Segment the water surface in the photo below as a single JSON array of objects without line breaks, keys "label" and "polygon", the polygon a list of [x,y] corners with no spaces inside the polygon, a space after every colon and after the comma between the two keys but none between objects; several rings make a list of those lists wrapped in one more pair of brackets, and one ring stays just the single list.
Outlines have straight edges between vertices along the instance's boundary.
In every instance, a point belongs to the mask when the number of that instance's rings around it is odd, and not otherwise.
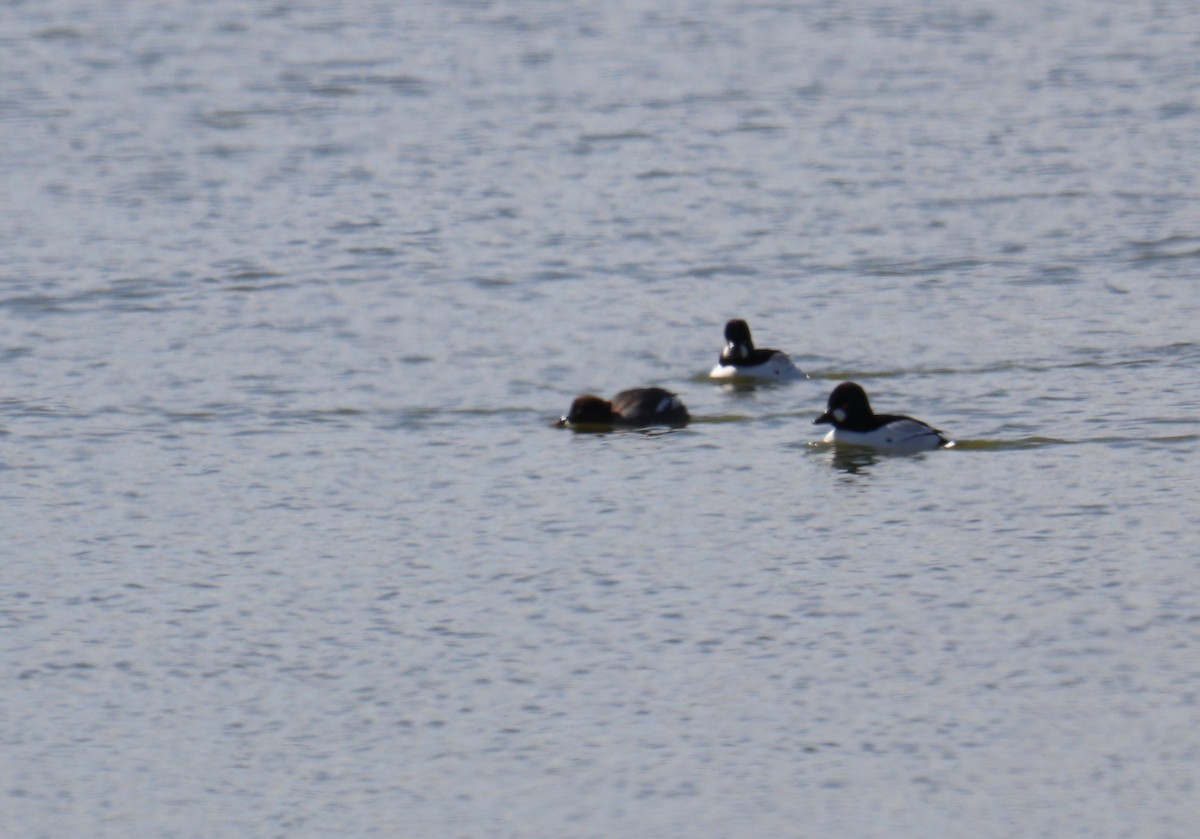
[{"label": "water surface", "polygon": [[[1195,160],[1200,19],[1186,4],[1059,3],[1051,5],[636,3],[176,4],[10,3],[0,44],[0,433],[3,683],[0,831],[7,836],[1188,836],[1198,816],[1200,587],[1197,583],[1200,198]],[[955,449],[903,458],[830,451],[812,421],[840,380],[861,381],[880,410],[916,414],[957,438]],[[697,420],[679,433],[575,434],[549,427],[576,394],[655,384],[678,391]],[[748,318],[761,345],[786,348],[810,378],[784,387],[731,390],[707,381],[727,318]]]}]

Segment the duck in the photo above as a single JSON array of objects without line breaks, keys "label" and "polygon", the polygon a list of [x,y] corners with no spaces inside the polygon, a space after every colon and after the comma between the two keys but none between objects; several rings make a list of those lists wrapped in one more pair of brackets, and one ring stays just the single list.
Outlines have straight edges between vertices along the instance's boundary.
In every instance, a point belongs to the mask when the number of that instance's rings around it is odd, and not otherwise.
[{"label": "duck", "polygon": [[824,438],[825,443],[868,447],[899,452],[927,451],[954,445],[939,430],[920,420],[908,416],[873,413],[866,391],[857,383],[847,381],[836,386],[829,397],[826,411],[814,420],[814,424],[832,424],[833,428]]},{"label": "duck", "polygon": [[609,401],[592,394],[584,394],[574,400],[568,413],[556,422],[557,427],[569,427],[583,430],[618,426],[632,428],[655,426],[683,427],[690,419],[687,409],[678,395],[659,387],[629,389],[619,392]]},{"label": "duck", "polygon": [[733,318],[726,323],[724,333],[726,344],[720,354],[718,363],[709,374],[710,378],[718,379],[749,378],[763,380],[785,380],[805,377],[804,373],[793,364],[785,352],[775,349],[755,348],[747,321]]}]

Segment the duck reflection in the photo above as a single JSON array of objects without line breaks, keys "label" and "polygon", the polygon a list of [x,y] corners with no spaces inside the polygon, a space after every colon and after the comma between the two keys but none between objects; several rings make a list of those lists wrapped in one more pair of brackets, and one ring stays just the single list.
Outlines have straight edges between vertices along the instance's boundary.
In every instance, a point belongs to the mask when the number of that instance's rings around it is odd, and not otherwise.
[{"label": "duck reflection", "polygon": [[864,473],[871,467],[880,461],[880,456],[875,452],[866,448],[835,446],[830,449],[828,454],[830,466],[836,470],[852,474]]}]

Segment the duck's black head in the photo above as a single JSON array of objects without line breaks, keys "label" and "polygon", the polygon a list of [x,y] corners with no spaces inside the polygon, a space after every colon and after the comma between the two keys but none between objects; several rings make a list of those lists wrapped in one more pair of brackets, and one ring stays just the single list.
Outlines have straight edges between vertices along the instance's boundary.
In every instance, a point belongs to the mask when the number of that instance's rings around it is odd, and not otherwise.
[{"label": "duck's black head", "polygon": [[848,421],[869,419],[873,414],[867,395],[862,387],[854,382],[843,382],[834,389],[827,400],[827,411],[814,420],[814,424],[832,424],[836,427],[840,427]]},{"label": "duck's black head", "polygon": [[724,334],[727,343],[721,354],[721,361],[724,363],[745,361],[754,353],[754,347],[749,326],[744,320],[736,319],[727,322],[725,327]]},{"label": "duck's black head", "polygon": [[558,425],[601,425],[612,424],[614,416],[611,403],[597,396],[590,394],[586,394],[578,397],[574,400],[568,414],[559,420]]},{"label": "duck's black head", "polygon": [[724,336],[727,342],[732,345],[744,346],[748,349],[753,349],[753,343],[749,326],[744,320],[738,319],[734,319],[728,321],[725,327]]}]

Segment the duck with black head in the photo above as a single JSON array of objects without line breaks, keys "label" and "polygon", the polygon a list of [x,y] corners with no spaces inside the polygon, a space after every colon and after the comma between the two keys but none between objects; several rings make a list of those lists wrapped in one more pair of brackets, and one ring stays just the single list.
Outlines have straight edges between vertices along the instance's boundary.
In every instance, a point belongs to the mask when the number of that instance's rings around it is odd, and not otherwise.
[{"label": "duck with black head", "polygon": [[727,322],[724,333],[726,343],[720,354],[718,362],[709,375],[712,379],[747,379],[773,381],[782,381],[806,377],[782,350],[755,347],[747,321],[734,319]]},{"label": "duck with black head", "polygon": [[581,395],[574,400],[569,412],[557,421],[556,426],[573,428],[577,430],[605,430],[615,427],[638,428],[654,426],[683,427],[691,420],[687,409],[677,395],[662,388],[651,387],[630,389],[618,393],[609,401],[592,394]]},{"label": "duck with black head", "polygon": [[826,411],[814,420],[814,424],[831,424],[834,428],[824,437],[824,442],[900,452],[915,452],[947,447],[954,445],[941,432],[922,421],[904,415],[876,414],[872,409],[865,390],[855,382],[843,382],[836,387],[828,398]]}]

